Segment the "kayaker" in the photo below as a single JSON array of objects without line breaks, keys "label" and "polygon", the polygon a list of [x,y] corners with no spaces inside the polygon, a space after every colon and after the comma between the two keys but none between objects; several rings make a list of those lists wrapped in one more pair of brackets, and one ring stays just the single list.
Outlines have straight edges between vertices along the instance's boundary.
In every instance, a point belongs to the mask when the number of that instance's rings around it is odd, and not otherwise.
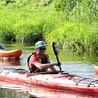
[{"label": "kayaker", "polygon": [[6,48],[2,45],[0,43],[0,49],[2,50],[6,50]]},{"label": "kayaker", "polygon": [[41,41],[39,41],[35,43],[35,48],[36,52],[32,53],[28,58],[28,60],[27,60],[30,73],[31,73],[35,72],[33,73],[40,72],[47,71],[47,70],[49,67],[51,71],[56,71],[56,69],[52,66],[59,66],[58,63],[55,63],[51,64],[50,61],[49,57],[46,53],[45,55],[46,46],[45,42]]}]

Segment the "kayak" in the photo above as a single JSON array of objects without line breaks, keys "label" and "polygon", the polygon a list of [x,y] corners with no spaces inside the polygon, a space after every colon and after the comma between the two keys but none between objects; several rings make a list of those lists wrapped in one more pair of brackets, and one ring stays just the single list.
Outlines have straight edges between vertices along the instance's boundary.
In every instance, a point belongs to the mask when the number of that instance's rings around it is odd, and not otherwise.
[{"label": "kayak", "polygon": [[[29,97],[27,98],[98,98],[98,95],[97,94],[93,94],[89,93],[91,94],[86,93],[82,93],[70,91],[65,90],[67,91],[63,91],[55,89],[56,90],[52,89],[39,87],[35,87],[35,88],[31,86],[31,88],[29,90]],[[37,97],[34,97],[35,96]]]},{"label": "kayak", "polygon": [[58,72],[45,72],[33,74],[29,74],[27,71],[20,69],[14,69],[10,70],[3,68],[1,68],[0,71],[0,81],[8,82],[12,83],[16,83],[29,85],[35,85],[43,87],[51,88],[52,89],[62,90],[66,91],[64,90],[75,91],[85,93],[87,93],[98,94],[98,79],[92,78],[87,78],[75,75],[74,75],[68,73],[62,72],[56,71]]},{"label": "kayak", "polygon": [[98,76],[98,66],[95,66],[94,68],[95,76]]},{"label": "kayak", "polygon": [[17,59],[21,56],[22,52],[22,50],[20,49],[15,49],[17,50],[12,50],[8,51],[4,50],[0,50],[0,58],[4,58],[5,57],[11,59]]},{"label": "kayak", "polygon": [[[22,85],[18,84],[10,83],[0,81],[0,88],[4,88],[4,90],[1,90],[0,94],[1,92],[4,96],[2,96],[3,98],[5,95],[5,88],[8,89],[10,89],[12,95],[10,95],[10,98],[13,98],[13,96],[12,92],[14,92],[13,90],[15,90],[15,91],[14,98],[20,98],[19,95],[21,96],[19,93],[23,94],[22,95],[26,94],[24,95],[28,95],[28,98],[97,98],[98,96],[97,94],[94,94],[82,93],[70,91],[65,90],[67,91],[63,91],[55,89],[54,89],[43,87],[41,87],[33,85],[32,86],[30,85],[31,86],[26,85]],[[6,93],[7,95],[9,92],[9,90],[7,90]],[[18,95],[17,93],[18,91]]]},{"label": "kayak", "polygon": [[[26,85],[22,85],[18,84],[10,83],[0,81],[0,88],[4,88],[4,90],[1,90],[0,94],[1,93],[5,96],[4,92],[5,94],[5,88],[8,89],[10,89],[11,91],[12,96],[11,94],[10,97],[11,98],[13,98],[13,96],[12,92],[14,92],[13,90],[15,90],[15,91],[14,98],[20,98],[19,95],[22,96],[19,94],[20,92],[23,96],[24,94],[29,96],[27,97],[30,98],[98,98],[98,95],[96,94],[81,93],[77,92],[69,91],[65,90],[67,91],[56,90],[58,89],[52,89],[44,87],[41,87],[33,85],[32,86],[30,85],[31,86]],[[7,94],[10,92],[7,90],[6,93]],[[18,95],[17,93],[18,92]]]}]

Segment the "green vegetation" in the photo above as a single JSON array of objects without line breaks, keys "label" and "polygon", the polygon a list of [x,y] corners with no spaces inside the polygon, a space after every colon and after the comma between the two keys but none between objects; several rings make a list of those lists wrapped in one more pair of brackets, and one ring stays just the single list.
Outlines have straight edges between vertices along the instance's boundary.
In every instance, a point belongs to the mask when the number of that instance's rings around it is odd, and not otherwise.
[{"label": "green vegetation", "polygon": [[95,52],[98,53],[98,0],[0,0],[0,38],[1,40],[14,42],[15,41],[24,43],[22,42],[35,42],[38,40],[44,40],[48,43],[50,43],[54,41],[56,42],[62,47],[67,50],[69,50],[81,52],[87,51],[91,52]]}]

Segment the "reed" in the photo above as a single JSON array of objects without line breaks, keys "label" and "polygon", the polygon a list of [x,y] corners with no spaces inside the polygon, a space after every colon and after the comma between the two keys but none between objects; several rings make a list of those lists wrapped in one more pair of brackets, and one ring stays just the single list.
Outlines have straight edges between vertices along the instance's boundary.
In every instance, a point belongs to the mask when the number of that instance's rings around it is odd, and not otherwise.
[{"label": "reed", "polygon": [[63,1],[59,0],[24,0],[14,0],[12,3],[12,0],[8,0],[10,1],[8,3],[7,0],[0,0],[0,37],[2,40],[11,41],[11,42],[15,41],[24,43],[25,42],[35,42],[38,40],[44,40],[48,42],[46,43],[50,43],[54,41],[58,42],[59,45],[65,49],[69,50],[82,52],[87,51],[92,51],[96,52],[98,49],[98,4],[97,0],[67,0]]}]

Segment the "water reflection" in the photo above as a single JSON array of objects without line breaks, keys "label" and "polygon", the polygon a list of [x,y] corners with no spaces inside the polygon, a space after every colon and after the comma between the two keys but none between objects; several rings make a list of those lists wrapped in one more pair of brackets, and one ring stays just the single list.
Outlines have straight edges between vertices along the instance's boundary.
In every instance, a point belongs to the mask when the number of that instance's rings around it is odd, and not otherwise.
[{"label": "water reflection", "polygon": [[13,59],[3,60],[5,59],[0,59],[0,66],[19,66],[21,64],[20,59],[14,60],[16,59],[11,60]]},{"label": "water reflection", "polygon": [[32,96],[36,96],[36,98],[74,98],[72,97],[77,98],[83,98],[83,97],[87,98],[91,97],[89,98],[94,98],[98,97],[98,95],[92,95],[84,93],[80,93],[71,91],[67,91],[66,89],[66,91],[62,91],[54,89],[43,88],[39,87],[41,88],[33,88],[29,90],[29,94],[30,93],[28,98],[35,98]]},{"label": "water reflection", "polygon": [[27,98],[27,95],[23,95],[22,93],[15,92],[17,91],[15,90],[4,88],[0,88],[0,98]]},{"label": "water reflection", "polygon": [[91,97],[89,98],[98,98],[98,95],[89,94],[85,93],[82,93],[70,91],[65,90],[67,91],[62,91],[54,89],[44,88],[46,87],[39,87],[34,85],[30,86],[32,85],[24,85],[12,84],[8,83],[10,84],[0,81],[0,85],[2,88],[0,90],[0,96],[1,94],[0,98],[85,98],[83,97],[87,98]]}]

